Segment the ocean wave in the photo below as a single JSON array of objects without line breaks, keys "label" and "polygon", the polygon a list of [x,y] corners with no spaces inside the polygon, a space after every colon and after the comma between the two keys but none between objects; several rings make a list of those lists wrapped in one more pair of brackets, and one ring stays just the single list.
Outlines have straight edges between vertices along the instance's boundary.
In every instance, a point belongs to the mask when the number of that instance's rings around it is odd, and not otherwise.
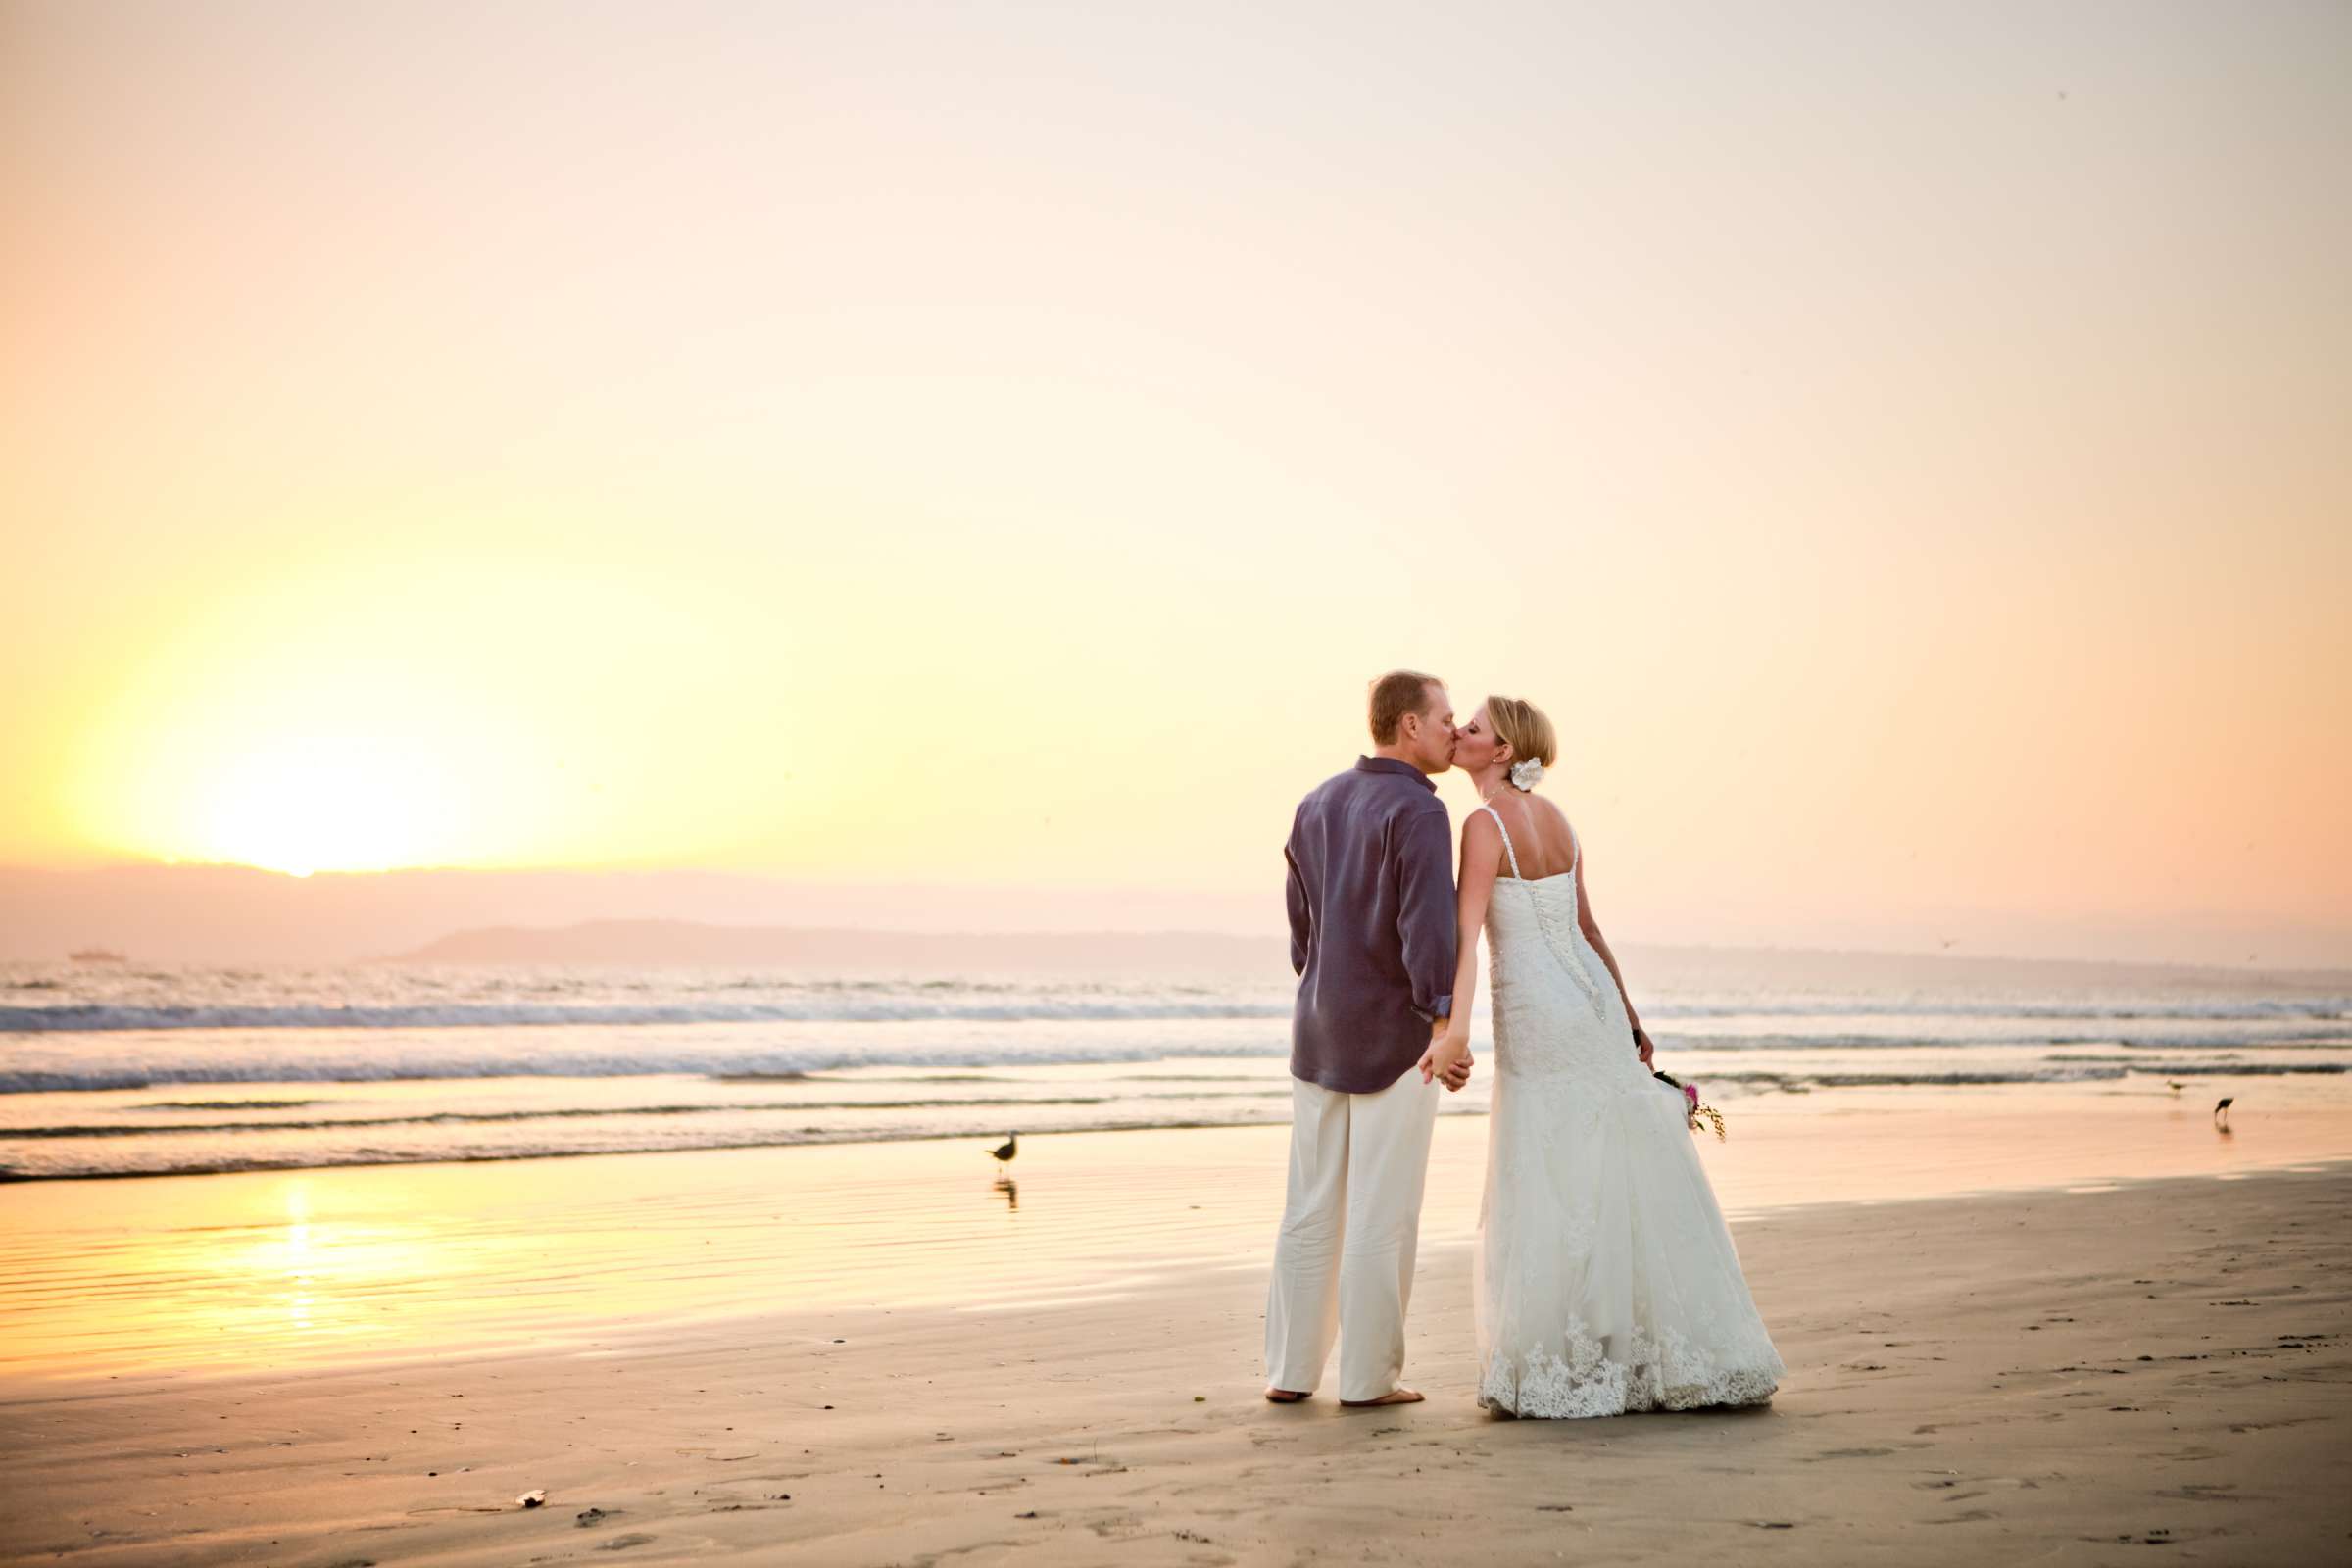
[{"label": "ocean wave", "polygon": [[569,1042],[525,1054],[447,1054],[416,1053],[393,1060],[370,1054],[176,1062],[167,1065],[127,1061],[80,1060],[71,1065],[0,1067],[0,1094],[132,1090],[178,1084],[247,1083],[362,1083],[506,1078],[603,1078],[677,1075],[790,1079],[819,1072],[867,1067],[1059,1066],[1157,1061],[1173,1055],[1191,1058],[1287,1057],[1290,1048],[1287,1032],[1252,1044],[1093,1041],[988,1054],[960,1042],[906,1043],[886,1049],[816,1046],[698,1051],[671,1046],[659,1052],[622,1053],[585,1049]]},{"label": "ocean wave", "polygon": [[1903,999],[1794,996],[1773,999],[1710,1001],[1660,999],[1643,1006],[1643,1017],[1852,1016],[2008,1018],[2038,1020],[2259,1020],[2303,1018],[2352,1022],[2352,996],[2324,996],[2289,998],[2203,998],[2171,1003],[2142,999],[2074,1003],[2046,1000],[1918,997]]},{"label": "ocean wave", "polygon": [[[985,980],[734,977],[714,981],[652,980],[623,974],[450,976],[404,972],[347,991],[332,974],[267,980],[199,972],[152,977],[170,984],[148,987],[44,977],[15,980],[10,1004],[0,1005],[0,1034],[355,1029],[409,1030],[782,1023],[1272,1021],[1289,1017],[1294,1001],[1284,985],[1229,989],[1108,982],[1064,985]],[[2117,1040],[2172,1045],[2164,1026],[2209,1026],[2213,1035],[2352,1040],[2352,997],[2330,996],[2252,998],[1995,999],[1806,993],[1742,997],[1671,994],[1644,998],[1643,1013],[1653,1026],[1690,1022],[1689,1038],[1706,1040],[1709,1024],[1757,1019],[1739,1039],[1761,1048],[1884,1044],[1897,1027],[1909,1044],[1960,1044],[1983,1040],[1988,1027],[2011,1037],[2050,1024],[2052,1045]],[[1838,1020],[1887,1019],[1874,1031]]]},{"label": "ocean wave", "polygon": [[[853,1144],[957,1141],[981,1136],[967,1127],[909,1124],[898,1126],[713,1126],[686,1135],[583,1144],[534,1132],[530,1123],[561,1125],[565,1112],[503,1112],[255,1125],[256,1132],[315,1127],[316,1142],[279,1142],[247,1148],[216,1139],[181,1147],[160,1138],[104,1137],[85,1144],[76,1140],[84,1130],[114,1134],[118,1129],[57,1128],[0,1134],[0,1150],[22,1139],[11,1162],[0,1162],[0,1183],[248,1172],[450,1161],[478,1162],[630,1153]],[[2121,1066],[2067,1073],[2014,1072],[1776,1074],[1707,1074],[1701,1086],[1738,1095],[1825,1089],[2114,1080],[2142,1075]],[[1086,1133],[1280,1125],[1288,1120],[1288,1094],[1234,1095],[1229,1111],[1186,1114],[1135,1105],[1124,1115],[1105,1102],[1103,1111],[1051,1131]],[[335,1139],[338,1130],[360,1137],[387,1122],[516,1123],[523,1136],[490,1145],[400,1148]],[[2345,1071],[2340,1064],[2230,1066],[2202,1075],[2217,1077]],[[744,1106],[627,1107],[580,1114],[625,1115],[709,1109],[741,1110]],[[230,1124],[152,1128],[154,1134],[235,1134]],[[1064,1105],[1083,1111],[1099,1102],[1074,1097],[1029,1101],[1032,1106]],[[939,1102],[938,1109],[992,1108],[989,1102]],[[1476,1106],[1444,1107],[1447,1115],[1484,1115]]]},{"label": "ocean wave", "polygon": [[[1662,1048],[1718,1051],[1801,1051],[1834,1049],[1907,1050],[2107,1046],[2145,1051],[2238,1049],[2292,1049],[2352,1048],[2352,1031],[2342,1028],[2206,1030],[2175,1036],[2101,1033],[1987,1035],[1915,1033],[1898,1036],[1845,1031],[1754,1033],[1731,1035],[1682,1033],[1658,1027],[1650,1031]],[[1654,1013],[1645,1008],[1642,1015],[1646,1025]]]},{"label": "ocean wave", "polygon": [[[307,1043],[300,1053],[167,1054],[162,1046],[104,1049],[78,1042],[0,1063],[0,1095],[138,1090],[168,1086],[253,1083],[354,1083],[683,1076],[784,1083],[845,1069],[898,1068],[969,1077],[994,1069],[1148,1063],[1170,1059],[1259,1059],[1287,1057],[1291,1047],[1287,1028],[1244,1034],[1113,1037],[1082,1032],[1005,1040],[892,1038],[868,1041],[850,1035],[797,1041],[636,1039],[624,1035],[514,1042],[497,1033],[449,1044],[424,1034],[390,1052],[371,1040]],[[1825,1050],[1866,1050],[1888,1062],[1870,1081],[1936,1082],[1897,1064],[1924,1052],[2031,1051],[2043,1044],[2106,1045],[2115,1051],[2050,1057],[2053,1082],[2072,1064],[2112,1063],[2152,1073],[2338,1070],[2327,1059],[2263,1068],[2216,1064],[2216,1054],[2243,1050],[2317,1054],[2352,1047],[2340,1034],[2317,1041],[2271,1038],[2123,1041],[2098,1037],[2057,1042],[1826,1036],[1685,1037],[1659,1030],[1661,1051],[1738,1055],[1770,1051],[1792,1054]]]},{"label": "ocean wave", "polygon": [[[1191,1055],[1254,1054],[1286,1049],[1291,1006],[1236,1000],[1189,1002],[1158,995],[1118,998],[1090,993],[1001,1001],[926,1001],[901,994],[863,1002],[837,997],[759,1004],[589,1005],[465,1004],[415,1005],[137,1006],[90,1004],[0,1007],[0,1036],[311,1031],[578,1030],[742,1025],[1172,1024],[1262,1023],[1268,1026],[1265,1047],[1163,1040],[1153,1054]],[[1676,1030],[1671,1007],[1652,1005],[1644,1013],[1662,1046],[1708,1051],[1925,1050],[1995,1046],[2110,1047],[2141,1051],[2352,1048],[2352,1028],[2276,1016],[2180,1014],[2190,1027],[2176,1035],[2135,1032],[1958,1032],[1920,1027],[1896,1034],[1849,1029],[1763,1029],[1738,1033]],[[701,1054],[613,1052],[585,1056],[569,1044],[555,1049],[558,1063],[593,1061],[595,1065],[543,1068],[495,1049],[474,1053],[410,1053],[423,1063],[386,1070],[335,1067],[329,1078],[499,1076],[541,1071],[590,1075],[707,1070]],[[975,1043],[956,1052],[895,1055],[879,1045],[797,1054],[785,1070],[811,1070],[855,1064],[994,1064],[993,1049]],[[259,1074],[222,1062],[206,1065],[192,1050],[185,1075],[156,1075],[157,1082],[314,1076],[302,1064]],[[1077,1062],[1138,1059],[1123,1041],[1102,1050],[1073,1044],[1064,1055],[1020,1054],[1010,1059]],[[104,1082],[39,1081],[0,1069],[0,1091],[136,1086],[118,1075]],[[1765,1020],[1801,1011],[1758,1006],[1748,1011]],[[1805,1016],[1837,1017],[1838,1009],[1800,1009]],[[1740,1015],[1729,1011],[1708,1011],[1710,1020]]]},{"label": "ocean wave", "polygon": [[0,1142],[16,1139],[137,1138],[247,1132],[336,1131],[403,1126],[465,1126],[599,1118],[774,1112],[854,1111],[1087,1106],[1163,1100],[1193,1101],[1226,1099],[1290,1100],[1288,1090],[1263,1090],[1127,1096],[1020,1096],[960,1099],[858,1100],[619,1106],[562,1106],[484,1112],[423,1112],[402,1115],[158,1123],[148,1125],[72,1124],[0,1127]]},{"label": "ocean wave", "polygon": [[414,1029],[782,1022],[922,1022],[1127,1021],[1289,1018],[1291,1005],[1241,1001],[1187,1003],[1152,997],[1126,1001],[1032,996],[1009,1002],[928,1002],[902,994],[887,1001],[610,1005],[473,1004],[422,1005],[132,1005],[94,1004],[0,1007],[0,1033],[300,1029]]},{"label": "ocean wave", "polygon": [[[627,1153],[854,1144],[960,1141],[978,1136],[966,1130],[909,1130],[878,1133],[859,1129],[775,1129],[695,1143],[585,1148],[557,1144],[517,1146],[461,1153],[401,1152],[377,1149],[281,1149],[250,1155],[198,1154],[134,1166],[60,1166],[44,1169],[0,1164],[0,1184],[52,1180],[116,1179],[458,1161],[469,1163]],[[1242,1114],[1213,1120],[1143,1116],[1107,1119],[1071,1131],[1098,1132],[1155,1131],[1279,1125],[1289,1118],[1288,1107],[1262,1115]]]},{"label": "ocean wave", "polygon": [[2044,1067],[2024,1066],[1910,1072],[1894,1071],[1703,1071],[1690,1075],[1696,1081],[1797,1089],[1874,1087],[1919,1087],[2096,1082],[2133,1078],[2210,1078],[2339,1075],[2352,1070],[2352,1062],[2251,1063],[2239,1061],[2194,1061],[2140,1065],[2106,1062],[2076,1062]]},{"label": "ocean wave", "polygon": [[[646,1116],[679,1117],[769,1112],[866,1111],[1133,1105],[1159,1101],[1286,1100],[1289,1092],[1279,1086],[1081,1094],[1026,1094],[891,1099],[822,1099],[574,1106],[555,1105],[494,1111],[422,1111],[389,1115],[290,1117],[263,1119],[0,1126],[0,1143],[12,1139],[117,1138],[241,1132],[332,1131],[398,1126],[454,1126]],[[1707,1070],[1691,1076],[1706,1083],[1801,1092],[1821,1088],[2061,1084],[2142,1078],[2218,1078],[2338,1075],[2352,1071],[2352,1062],[2251,1063],[2232,1060],[2171,1063],[2159,1068],[2105,1061],[2066,1060],[2043,1066],[2025,1065],[1911,1071]],[[321,1102],[309,1099],[276,1101],[160,1102],[123,1107],[129,1111],[301,1108]],[[1127,1081],[1236,1083],[1241,1079],[1200,1078]],[[794,1077],[818,1089],[844,1081]],[[867,1080],[871,1082],[936,1082],[932,1079]]]}]

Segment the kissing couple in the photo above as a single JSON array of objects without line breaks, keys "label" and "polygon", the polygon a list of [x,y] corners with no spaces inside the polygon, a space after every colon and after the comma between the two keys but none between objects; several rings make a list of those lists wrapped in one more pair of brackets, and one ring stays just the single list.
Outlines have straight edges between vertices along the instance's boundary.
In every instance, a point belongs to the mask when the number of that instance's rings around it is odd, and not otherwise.
[{"label": "kissing couple", "polygon": [[[1298,976],[1291,1064],[1294,1110],[1287,1191],[1266,1308],[1267,1399],[1292,1404],[1314,1395],[1337,1341],[1340,1403],[1351,1407],[1419,1402],[1425,1396],[1402,1385],[1404,1330],[1438,1094],[1469,1083],[1478,938],[1489,943],[1494,1064],[1474,1282],[1479,1407],[1509,1417],[1579,1417],[1768,1401],[1786,1370],[1757,1313],[1723,1217],[1688,1132],[1684,1095],[1651,1075],[1652,1051],[1587,897],[1579,838],[1559,807],[1533,792],[1556,759],[1554,727],[1531,702],[1492,696],[1459,726],[1442,680],[1399,670],[1372,683],[1368,716],[1373,752],[1312,790],[1298,806],[1285,851],[1293,968]],[[1457,888],[1450,820],[1431,779],[1452,767],[1466,773],[1481,802],[1462,825]]]}]

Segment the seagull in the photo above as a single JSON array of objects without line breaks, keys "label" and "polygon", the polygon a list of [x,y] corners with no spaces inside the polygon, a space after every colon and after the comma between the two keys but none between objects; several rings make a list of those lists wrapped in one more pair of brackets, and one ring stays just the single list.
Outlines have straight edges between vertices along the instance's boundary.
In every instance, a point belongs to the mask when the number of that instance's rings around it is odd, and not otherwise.
[{"label": "seagull", "polygon": [[2185,1087],[2185,1082],[2167,1079],[2167,1086],[2176,1096]]},{"label": "seagull", "polygon": [[2215,1107],[2214,1116],[2217,1122],[2224,1127],[2228,1127],[2228,1113],[2233,1102],[2233,1097],[2223,1097]]},{"label": "seagull", "polygon": [[1001,1163],[1009,1163],[1017,1155],[1017,1132],[1009,1133],[1005,1143],[990,1151],[992,1156]]}]

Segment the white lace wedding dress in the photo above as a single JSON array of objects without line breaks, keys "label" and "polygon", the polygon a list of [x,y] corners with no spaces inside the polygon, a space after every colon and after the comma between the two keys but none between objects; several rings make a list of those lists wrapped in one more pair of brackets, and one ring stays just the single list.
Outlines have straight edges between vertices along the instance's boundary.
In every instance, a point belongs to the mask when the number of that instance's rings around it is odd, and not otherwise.
[{"label": "white lace wedding dress", "polygon": [[1726,1226],[1687,1126],[1683,1097],[1639,1061],[1622,995],[1578,922],[1574,828],[1569,871],[1524,881],[1505,827],[1511,875],[1497,878],[1487,920],[1495,1048],[1489,1156],[1481,1212],[1475,1300],[1481,1406],[1526,1417],[1593,1417],[1639,1410],[1758,1403],[1769,1398],[1786,1370],[1757,1313]]}]

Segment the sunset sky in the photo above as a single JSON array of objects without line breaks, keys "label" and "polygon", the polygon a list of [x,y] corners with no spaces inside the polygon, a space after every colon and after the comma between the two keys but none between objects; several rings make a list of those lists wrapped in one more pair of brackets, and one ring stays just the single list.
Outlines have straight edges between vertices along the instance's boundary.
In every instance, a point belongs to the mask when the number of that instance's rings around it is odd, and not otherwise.
[{"label": "sunset sky", "polygon": [[1537,700],[1563,734],[1552,793],[1590,846],[1596,905],[1636,939],[1914,945],[1945,924],[1990,952],[2176,956],[2212,932],[2352,964],[2352,8],[2335,3],[1620,7],[0,4],[0,864],[221,859],[291,871],[422,866],[722,868],[817,883],[1017,889],[1025,923],[1050,925],[1054,890],[1279,915],[1280,846],[1296,797],[1362,750],[1364,682],[1395,664],[1441,672],[1464,715],[1489,689]]}]

